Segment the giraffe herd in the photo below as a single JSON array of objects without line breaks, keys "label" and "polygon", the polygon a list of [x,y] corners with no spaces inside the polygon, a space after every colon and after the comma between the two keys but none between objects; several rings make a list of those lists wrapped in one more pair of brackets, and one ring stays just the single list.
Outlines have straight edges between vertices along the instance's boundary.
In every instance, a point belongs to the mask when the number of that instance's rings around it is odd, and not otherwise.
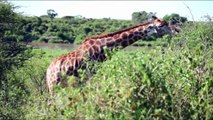
[{"label": "giraffe herd", "polygon": [[84,63],[86,59],[100,61],[98,62],[102,62],[107,59],[106,58],[104,51],[104,47],[113,47],[120,46],[124,48],[125,47],[139,40],[144,38],[148,35],[154,35],[161,36],[167,34],[171,34],[173,33],[175,28],[168,25],[165,21],[161,20],[154,16],[153,16],[151,21],[141,24],[125,29],[118,31],[106,34],[103,34],[95,36],[90,37],[86,39],[81,43],[80,47],[75,50],[72,52],[63,55],[58,57],[51,62],[47,70],[46,75],[46,81],[49,93],[52,94],[53,92],[53,87],[54,85],[59,83],[63,85],[64,86],[68,86],[67,81],[62,79],[62,75],[64,72],[64,74],[69,76],[73,75],[78,77],[79,75],[78,71],[82,66]]}]

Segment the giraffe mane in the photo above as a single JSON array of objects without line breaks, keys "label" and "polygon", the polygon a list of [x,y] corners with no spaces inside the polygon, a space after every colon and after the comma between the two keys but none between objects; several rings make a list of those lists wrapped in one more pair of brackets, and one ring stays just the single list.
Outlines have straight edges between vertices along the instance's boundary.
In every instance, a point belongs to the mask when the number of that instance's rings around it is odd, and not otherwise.
[{"label": "giraffe mane", "polygon": [[147,22],[145,23],[136,25],[128,28],[113,32],[109,33],[102,34],[98,35],[94,35],[89,37],[84,40],[84,42],[85,42],[91,39],[96,39],[106,37],[111,36],[122,33],[123,32],[133,29],[138,27],[147,25],[151,23],[152,22]]}]

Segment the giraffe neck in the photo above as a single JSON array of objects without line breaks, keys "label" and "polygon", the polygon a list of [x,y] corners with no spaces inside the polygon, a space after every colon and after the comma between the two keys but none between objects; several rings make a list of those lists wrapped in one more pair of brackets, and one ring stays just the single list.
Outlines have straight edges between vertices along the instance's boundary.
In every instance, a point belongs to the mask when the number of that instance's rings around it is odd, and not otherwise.
[{"label": "giraffe neck", "polygon": [[103,48],[104,46],[109,47],[111,47],[122,46],[123,48],[137,41],[138,40],[145,38],[147,35],[151,33],[152,34],[151,32],[147,32],[149,27],[154,25],[150,22],[149,22],[135,26],[122,30],[107,34],[97,35],[99,36],[93,36],[89,38],[85,39],[85,40],[78,49],[78,50],[82,51],[83,55],[89,55],[87,56],[92,57],[95,59],[96,59],[101,56],[99,55],[104,53]]},{"label": "giraffe neck", "polygon": [[138,40],[145,38],[147,35],[147,28],[152,25],[152,24],[148,22],[149,23],[141,24],[143,25],[139,25],[136,27],[131,27],[133,28],[126,30],[121,31],[123,32],[118,32],[115,34],[109,34],[109,35],[99,39],[95,39],[101,42],[102,44],[102,46],[113,47],[120,46],[125,47],[137,41]]}]

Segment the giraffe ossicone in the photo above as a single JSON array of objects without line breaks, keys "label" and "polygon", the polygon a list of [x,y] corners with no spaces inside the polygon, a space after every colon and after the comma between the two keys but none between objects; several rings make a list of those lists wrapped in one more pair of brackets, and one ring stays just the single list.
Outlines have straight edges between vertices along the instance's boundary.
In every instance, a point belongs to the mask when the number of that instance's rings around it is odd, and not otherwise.
[{"label": "giraffe ossicone", "polygon": [[106,58],[104,51],[104,47],[111,47],[122,46],[123,48],[129,45],[130,45],[138,40],[145,38],[148,35],[157,35],[172,34],[172,31],[166,21],[161,20],[154,16],[153,16],[151,21],[142,24],[136,25],[132,27],[114,32],[106,34],[96,35],[98,36],[92,36],[84,40],[80,46],[80,47],[75,50],[74,51],[58,57],[52,61],[47,70],[46,77],[46,81],[48,89],[51,95],[52,93],[53,85],[58,83],[62,83],[66,85],[67,86],[66,80],[62,80],[62,73],[66,73],[64,74],[69,75],[79,76],[78,74],[78,70],[87,58],[88,57],[92,59],[92,60],[96,60],[101,62],[107,59]]}]

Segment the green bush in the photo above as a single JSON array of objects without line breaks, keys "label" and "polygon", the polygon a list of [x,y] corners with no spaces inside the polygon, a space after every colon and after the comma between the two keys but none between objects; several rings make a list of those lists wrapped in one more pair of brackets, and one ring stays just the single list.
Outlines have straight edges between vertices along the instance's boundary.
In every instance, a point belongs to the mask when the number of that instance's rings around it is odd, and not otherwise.
[{"label": "green bush", "polygon": [[[58,87],[57,98],[55,103],[58,117],[63,114],[63,118],[70,119],[213,119],[213,109],[213,76],[212,72],[213,68],[213,62],[212,57],[213,53],[212,46],[212,33],[213,27],[209,24],[199,23],[192,26],[188,24],[179,35],[171,39],[171,43],[168,43],[168,47],[154,47],[153,49],[147,48],[132,52],[122,51],[113,55],[111,60],[104,62],[103,65],[99,66],[96,74],[85,83],[77,87],[70,87],[65,89]],[[72,76],[69,80],[72,86],[75,82],[75,80]]]},{"label": "green bush", "polygon": [[40,42],[44,42],[47,43],[48,41],[49,40],[45,37],[43,36],[41,37],[40,37],[38,41]]},{"label": "green bush", "polygon": [[14,42],[5,42],[1,41],[0,44],[0,95],[0,119],[23,119],[24,113],[21,107],[25,104],[29,94],[29,90],[25,84],[26,80],[22,78],[21,74],[18,73],[17,70],[22,67],[26,60],[28,60],[31,56],[32,58],[31,49],[27,47],[26,46],[26,45],[20,43]]},{"label": "green bush", "polygon": [[[42,17],[34,17],[20,16],[21,20],[20,19],[21,23],[20,24],[14,27],[14,28],[18,30],[18,34],[20,37],[24,37],[25,38],[18,41],[22,41],[26,42],[37,41],[44,41],[40,39],[44,36],[51,35],[57,36],[56,35],[61,38],[61,43],[67,42],[72,43],[79,43],[89,36],[94,35],[100,34],[104,32],[112,32],[116,30],[118,30],[125,27],[126,26],[130,26],[131,21],[117,20],[112,20],[110,19],[106,21],[107,20],[101,19],[97,19],[92,20],[84,18],[78,18],[68,19],[60,18],[56,18],[51,21],[49,19]],[[77,39],[78,41],[74,42],[76,39],[76,36],[83,36],[82,39]],[[11,37],[13,36],[8,36],[8,40],[15,40]]]},{"label": "green bush", "polygon": [[80,44],[83,40],[85,37],[82,35],[78,35],[75,39],[74,43],[76,44]]},{"label": "green bush", "polygon": [[19,14],[13,11],[15,11],[16,6],[14,6],[5,1],[1,1],[0,4],[0,119],[6,120],[13,119],[24,119],[24,113],[22,107],[25,104],[29,94],[29,92],[25,84],[25,80],[16,76],[21,74],[15,71],[22,67],[26,60],[27,60],[32,57],[31,50],[31,48],[27,47],[25,44],[16,42],[16,41],[20,40],[20,42],[23,38],[22,36],[18,35],[19,31],[20,30],[16,27],[21,24],[20,21],[22,20]]},{"label": "green bush", "polygon": [[[131,51],[127,49],[109,55],[106,49],[108,60],[102,63],[98,63],[93,61],[87,61],[87,70],[79,70],[81,78],[68,77],[69,88],[61,88],[60,85],[55,87],[55,97],[49,97],[46,90],[45,77],[45,72],[50,62],[59,55],[69,52],[57,50],[47,52],[36,50],[37,56],[36,55],[25,64],[25,66],[16,71],[15,78],[21,78],[27,81],[24,84],[30,94],[22,94],[29,96],[24,98],[27,102],[20,108],[25,115],[25,119],[99,119],[146,119],[204,119],[209,120],[213,119],[213,51],[212,47],[213,39],[213,25],[209,23],[186,23],[180,33],[174,37],[166,36],[158,39],[159,45],[151,47],[146,47],[136,50]],[[79,42],[85,37],[81,34],[74,40]],[[65,33],[55,34],[51,36],[57,35],[62,37]],[[47,105],[49,100],[52,100],[51,105]],[[17,95],[21,95],[18,91]],[[59,38],[54,38],[55,41]]]}]

